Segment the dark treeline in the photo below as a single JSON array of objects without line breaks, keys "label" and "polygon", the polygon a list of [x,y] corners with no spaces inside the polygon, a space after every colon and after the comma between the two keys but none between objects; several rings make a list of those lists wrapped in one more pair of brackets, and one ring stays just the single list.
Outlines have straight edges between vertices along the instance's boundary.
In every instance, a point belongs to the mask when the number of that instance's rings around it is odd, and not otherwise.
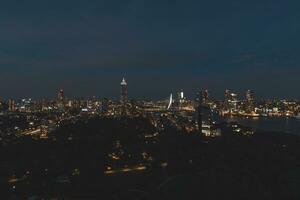
[{"label": "dark treeline", "polygon": [[[299,137],[292,135],[277,133],[258,132],[252,136],[235,135],[223,125],[223,136],[216,138],[205,138],[196,133],[187,134],[166,123],[164,131],[159,132],[157,136],[150,139],[144,136],[155,133],[156,129],[148,118],[106,118],[96,117],[91,118],[81,119],[75,123],[71,122],[64,123],[60,128],[53,132],[48,140],[35,140],[29,137],[23,137],[12,143],[1,147],[0,155],[1,167],[0,173],[1,179],[2,196],[8,199],[23,199],[35,195],[40,198],[75,199],[218,199],[268,199],[272,200],[287,199],[297,199],[299,194],[295,188],[299,182],[300,170],[300,141]],[[110,166],[114,169],[139,165],[146,166],[146,170],[142,171],[105,175],[104,171]],[[120,157],[115,162],[108,156],[113,153]],[[8,182],[14,176],[21,180],[13,184]],[[146,158],[142,158],[141,152],[146,154]]]}]

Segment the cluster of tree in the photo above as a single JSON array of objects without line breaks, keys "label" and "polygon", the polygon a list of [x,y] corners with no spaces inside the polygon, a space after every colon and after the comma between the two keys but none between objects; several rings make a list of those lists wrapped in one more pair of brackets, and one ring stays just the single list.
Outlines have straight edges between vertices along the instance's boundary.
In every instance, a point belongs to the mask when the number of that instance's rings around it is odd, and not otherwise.
[{"label": "cluster of tree", "polygon": [[[149,142],[144,135],[158,131],[151,124],[149,119],[140,117],[130,118],[106,118],[97,117],[82,119],[75,123],[71,122],[64,124],[52,134],[49,140],[34,140],[28,137],[20,138],[17,143],[2,147],[0,154],[0,172],[1,179],[0,186],[6,189],[9,198],[13,194],[20,198],[24,198],[34,194],[44,197],[65,197],[81,199],[188,199],[217,199],[221,198],[240,199],[300,199],[296,189],[300,179],[300,138],[296,136],[280,133],[259,132],[251,136],[233,135],[229,129],[224,129],[223,137],[213,138],[205,138],[196,133],[188,134],[179,130],[166,122],[165,129],[157,135],[154,142]],[[153,159],[147,166],[147,170],[142,172],[130,172],[107,176],[103,173],[108,162],[108,153],[114,150],[113,143],[119,140],[124,149],[133,155],[145,152],[151,155]],[[19,178],[24,176],[28,177],[16,184],[16,188],[12,191],[11,184],[7,184],[7,180],[13,175]],[[133,157],[127,157],[124,163],[139,162]],[[59,180],[65,180],[63,184]]]}]

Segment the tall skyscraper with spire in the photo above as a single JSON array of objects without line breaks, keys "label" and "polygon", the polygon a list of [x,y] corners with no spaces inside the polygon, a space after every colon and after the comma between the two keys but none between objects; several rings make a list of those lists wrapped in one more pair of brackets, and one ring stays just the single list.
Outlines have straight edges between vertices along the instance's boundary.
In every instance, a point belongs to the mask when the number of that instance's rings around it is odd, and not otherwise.
[{"label": "tall skyscraper with spire", "polygon": [[125,80],[125,78],[123,78],[121,83],[120,86],[121,84],[120,95],[121,101],[126,101],[128,99],[127,92],[127,84]]}]

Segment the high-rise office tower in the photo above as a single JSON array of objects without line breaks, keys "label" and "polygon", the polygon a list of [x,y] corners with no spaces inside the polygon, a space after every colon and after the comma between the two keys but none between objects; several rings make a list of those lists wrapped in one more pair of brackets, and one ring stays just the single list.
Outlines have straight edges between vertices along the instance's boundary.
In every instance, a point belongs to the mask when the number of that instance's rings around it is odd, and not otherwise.
[{"label": "high-rise office tower", "polygon": [[229,111],[230,113],[235,111],[237,110],[238,98],[237,100],[238,96],[238,95],[234,93],[233,94],[230,90],[226,89],[224,95],[225,98],[224,102],[224,106],[225,110]]},{"label": "high-rise office tower", "polygon": [[15,110],[15,103],[13,99],[9,99],[8,104],[8,109],[10,112],[14,112]]},{"label": "high-rise office tower", "polygon": [[254,108],[253,109],[254,99],[254,95],[253,91],[249,90],[247,90],[246,93],[246,103],[245,101],[246,112],[250,113],[252,112]]},{"label": "high-rise office tower", "polygon": [[58,93],[58,99],[59,101],[63,101],[64,97],[64,90],[62,89],[60,89]]},{"label": "high-rise office tower", "polygon": [[177,103],[181,103],[185,102],[185,98],[183,90],[181,90],[181,91],[177,93],[177,101],[176,99]]},{"label": "high-rise office tower", "polygon": [[57,105],[59,109],[64,109],[64,101],[65,97],[64,94],[64,90],[62,89],[60,89],[58,93],[57,100]]},{"label": "high-rise office tower", "polygon": [[177,97],[175,101],[176,108],[180,110],[181,110],[184,105],[186,102],[186,98],[182,89],[180,92],[177,92]]},{"label": "high-rise office tower", "polygon": [[127,101],[128,96],[127,95],[127,84],[125,80],[125,78],[123,78],[123,79],[120,85],[121,85],[121,92],[120,90],[121,95],[120,96],[122,102]]},{"label": "high-rise office tower", "polygon": [[230,92],[227,88],[224,93],[224,110],[229,110],[230,95]]},{"label": "high-rise office tower", "polygon": [[202,91],[202,102],[203,104],[207,104],[208,103],[209,95],[208,90],[206,89]]},{"label": "high-rise office tower", "polygon": [[224,93],[225,102],[228,102],[230,99],[230,90],[226,89]]},{"label": "high-rise office tower", "polygon": [[109,100],[106,98],[105,97],[102,101],[101,108],[101,112],[102,114],[106,114],[108,112],[109,108]]}]

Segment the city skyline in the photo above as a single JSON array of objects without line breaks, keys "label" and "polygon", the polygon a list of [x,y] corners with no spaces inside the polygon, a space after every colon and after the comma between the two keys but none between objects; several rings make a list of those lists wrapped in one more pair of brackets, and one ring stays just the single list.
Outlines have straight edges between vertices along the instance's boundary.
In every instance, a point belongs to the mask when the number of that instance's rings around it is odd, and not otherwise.
[{"label": "city skyline", "polygon": [[[224,92],[229,91],[237,95],[237,100],[247,100],[246,92],[250,91],[253,92],[254,90],[250,88],[246,88],[245,90],[234,90],[231,88],[226,88],[222,91],[220,93],[216,93],[216,91],[209,90],[208,88],[201,88],[192,92],[185,92],[188,91],[192,91],[188,89],[186,90],[182,89],[176,89],[171,90],[162,97],[145,95],[147,96],[142,96],[131,94],[131,91],[129,97],[125,97],[131,100],[165,100],[169,98],[170,93],[174,95],[180,91],[184,93],[185,97],[191,100],[196,99],[198,92],[204,90],[209,93],[210,98],[214,100],[225,100]],[[7,101],[11,99],[17,100],[26,99],[30,99],[39,100],[43,99],[54,100],[59,99],[58,95],[65,92],[65,88],[62,87],[54,91],[51,91],[43,96],[37,96],[31,93],[28,93],[24,96],[8,96],[2,95],[0,100],[5,100]],[[96,99],[106,98],[114,100],[120,100],[120,85],[118,87],[119,91],[113,91],[115,94],[112,96],[104,96],[98,93],[90,94],[84,96],[77,93],[68,93],[68,90],[66,98],[70,99],[87,98],[98,98]],[[282,96],[272,96],[267,94],[263,95],[257,95],[255,90],[255,96],[256,100],[295,100],[299,100],[299,98],[293,97],[289,97],[281,95]],[[127,90],[126,93],[127,96]]]},{"label": "city skyline", "polygon": [[[186,90],[182,89],[175,89],[168,91],[172,94],[175,94],[179,92],[186,98],[193,100],[197,98],[198,92],[204,90],[211,99],[216,100],[222,100],[226,99],[226,93],[229,92],[235,95],[237,95],[237,99],[242,100],[247,100],[247,98],[250,98],[248,93],[251,92],[253,96],[254,89],[248,88],[243,91],[239,90],[234,90],[231,88],[226,88],[220,93],[216,95],[216,91],[212,91],[207,88],[201,88],[191,93],[185,92],[191,90]],[[112,96],[102,96],[98,93],[96,94],[83,96],[83,95],[69,93],[66,97],[69,99],[80,98],[108,98],[114,100],[124,99],[141,100],[161,100],[169,98],[167,93],[164,97],[159,98],[156,96],[133,96],[127,97],[127,80],[124,76],[119,86],[119,94]],[[46,95],[40,97],[32,95],[28,92],[26,96],[13,97],[11,96],[6,98],[2,96],[2,100],[19,99],[24,99],[28,98],[33,99],[60,99],[65,96],[65,88],[61,87],[56,90],[57,94],[50,92]],[[273,99],[284,100],[282,99],[291,100],[300,100],[295,98],[280,97],[276,97],[268,95],[262,96],[257,95],[255,90],[255,96],[257,100],[264,100]],[[120,96],[120,85],[121,87],[121,99]],[[134,84],[133,88],[136,86]],[[225,91],[225,96],[224,94]]]},{"label": "city skyline", "polygon": [[49,199],[160,200],[229,199],[300,200],[300,167],[300,77],[300,1],[292,0],[278,1],[264,0],[79,0],[11,0],[1,2],[0,13],[0,199]]}]

